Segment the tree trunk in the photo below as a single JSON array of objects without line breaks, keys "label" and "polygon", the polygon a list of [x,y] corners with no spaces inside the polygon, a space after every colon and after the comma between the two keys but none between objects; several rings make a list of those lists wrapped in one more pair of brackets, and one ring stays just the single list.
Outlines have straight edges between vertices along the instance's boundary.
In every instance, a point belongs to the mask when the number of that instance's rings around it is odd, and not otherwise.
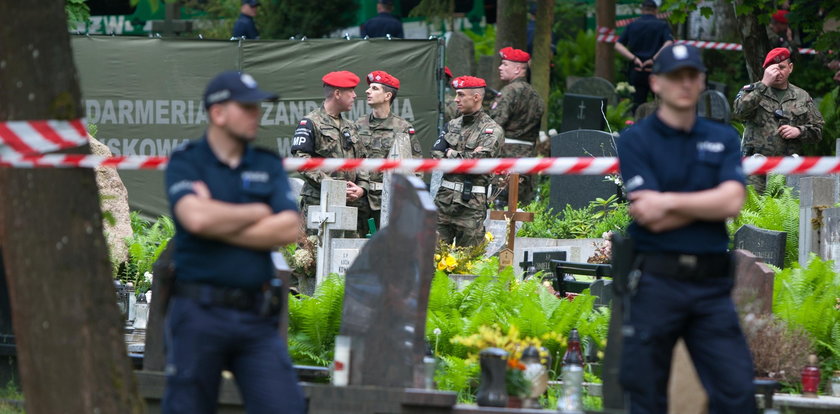
[{"label": "tree trunk", "polygon": [[[770,49],[770,45],[765,26],[758,22],[757,14],[747,14],[745,15],[736,16],[738,23],[738,28],[743,48],[742,50],[750,82],[754,82],[760,80],[763,75],[763,70],[762,66],[765,56]],[[733,0],[733,8],[743,4],[743,0]]]},{"label": "tree trunk", "polygon": [[[536,26],[533,43],[533,53],[531,69],[531,82],[542,100],[548,108],[548,99],[550,91],[550,66],[552,59],[551,43],[552,39],[552,29],[554,22],[554,0],[538,0],[537,6],[536,21]],[[547,121],[548,111],[546,110],[541,123],[541,130],[545,130],[547,126]]]},{"label": "tree trunk", "polygon": [[[615,76],[614,47],[614,43],[600,42],[596,41],[595,72],[595,76],[601,77],[612,82]],[[596,0],[596,20],[598,28],[605,27],[615,29],[616,7],[616,0]],[[597,35],[597,27],[596,29],[596,37]]]},{"label": "tree trunk", "polygon": [[[527,25],[527,5],[525,1],[519,0],[497,0],[497,15],[495,49],[497,51],[508,46],[524,50],[526,47],[527,35],[526,37]],[[501,83],[498,71],[494,69],[499,66],[501,62],[499,55],[495,54],[493,76],[489,83],[498,89]]]},{"label": "tree trunk", "polygon": [[[102,222],[94,173],[92,169],[0,169],[0,244],[3,248],[16,340],[18,361],[28,413],[137,413],[145,411],[130,366],[123,337],[123,324],[116,303],[107,248],[102,231]],[[35,119],[75,119],[83,115],[77,76],[72,57],[63,0],[32,0],[27,2],[0,1],[0,121]],[[89,152],[89,147],[74,150]]]}]

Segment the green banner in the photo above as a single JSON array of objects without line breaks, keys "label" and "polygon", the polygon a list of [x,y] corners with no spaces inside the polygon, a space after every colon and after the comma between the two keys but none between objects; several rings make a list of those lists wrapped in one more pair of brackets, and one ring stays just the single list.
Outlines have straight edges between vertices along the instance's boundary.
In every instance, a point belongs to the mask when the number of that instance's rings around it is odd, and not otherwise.
[{"label": "green banner", "polygon": [[[253,75],[263,89],[277,92],[281,98],[277,103],[264,103],[258,145],[288,156],[295,127],[305,114],[321,105],[324,97],[321,77],[329,71],[350,70],[363,79],[356,89],[358,100],[346,116],[354,120],[370,112],[365,101],[365,75],[374,70],[384,70],[400,79],[401,87],[393,107],[395,113],[412,122],[427,154],[437,134],[440,53],[443,46],[438,40],[328,39],[235,42],[203,40],[174,40],[109,37],[75,37],[72,42],[88,121],[97,126],[96,138],[106,144],[115,155],[147,155],[166,156],[181,143],[202,136],[207,121],[201,98],[205,86],[212,77],[221,71],[239,69]],[[120,171],[121,176],[128,190],[131,207],[151,216],[168,214],[161,171]]]}]

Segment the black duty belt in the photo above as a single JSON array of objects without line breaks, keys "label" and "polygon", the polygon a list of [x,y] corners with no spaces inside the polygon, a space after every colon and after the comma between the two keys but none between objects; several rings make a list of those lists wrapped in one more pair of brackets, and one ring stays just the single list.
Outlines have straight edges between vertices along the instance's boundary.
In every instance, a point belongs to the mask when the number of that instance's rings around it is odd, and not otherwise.
[{"label": "black duty belt", "polygon": [[204,305],[211,305],[232,308],[240,310],[252,310],[257,311],[258,307],[262,300],[262,289],[249,289],[241,288],[221,287],[204,283],[189,282],[176,280],[174,286],[173,294],[176,296],[189,298],[195,300]]},{"label": "black duty belt", "polygon": [[695,281],[716,278],[727,278],[732,277],[732,258],[730,253],[698,254],[663,253],[640,253],[641,259],[640,270],[660,276],[683,280]]}]

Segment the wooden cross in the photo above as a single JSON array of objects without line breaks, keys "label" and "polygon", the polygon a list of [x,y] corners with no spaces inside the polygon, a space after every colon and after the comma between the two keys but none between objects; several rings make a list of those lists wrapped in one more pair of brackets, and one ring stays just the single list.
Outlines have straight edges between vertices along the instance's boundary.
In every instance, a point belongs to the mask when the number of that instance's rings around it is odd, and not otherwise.
[{"label": "wooden cross", "polygon": [[507,231],[507,239],[505,249],[500,252],[499,259],[500,268],[513,265],[514,242],[516,230],[516,221],[529,222],[533,221],[534,213],[528,212],[517,212],[518,196],[519,174],[510,174],[508,180],[508,207],[506,211],[490,211],[490,220],[509,220]]}]

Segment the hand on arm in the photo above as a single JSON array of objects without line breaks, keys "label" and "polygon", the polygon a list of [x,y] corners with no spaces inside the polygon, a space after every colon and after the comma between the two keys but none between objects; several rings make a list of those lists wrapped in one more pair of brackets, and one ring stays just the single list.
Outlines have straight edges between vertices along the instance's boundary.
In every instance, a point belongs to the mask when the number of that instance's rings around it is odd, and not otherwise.
[{"label": "hand on arm", "polygon": [[212,199],[209,190],[204,182],[198,181],[193,183],[194,194],[188,194],[179,199],[175,205],[174,212],[180,222],[186,230],[200,236],[213,239],[224,240],[229,236],[243,229],[272,214],[268,205],[260,203],[232,204]]},{"label": "hand on arm", "polygon": [[687,193],[665,192],[659,192],[651,190],[641,190],[630,193],[628,197],[631,201],[630,213],[636,222],[653,232],[659,232],[674,229],[685,225],[695,220],[720,221],[738,214],[744,202],[745,192],[743,185],[736,181],[725,181],[716,187],[708,190]]},{"label": "hand on arm", "polygon": [[227,238],[225,241],[231,244],[257,250],[268,250],[297,241],[302,235],[301,216],[297,211],[291,210],[286,210],[266,217],[236,233]]}]

